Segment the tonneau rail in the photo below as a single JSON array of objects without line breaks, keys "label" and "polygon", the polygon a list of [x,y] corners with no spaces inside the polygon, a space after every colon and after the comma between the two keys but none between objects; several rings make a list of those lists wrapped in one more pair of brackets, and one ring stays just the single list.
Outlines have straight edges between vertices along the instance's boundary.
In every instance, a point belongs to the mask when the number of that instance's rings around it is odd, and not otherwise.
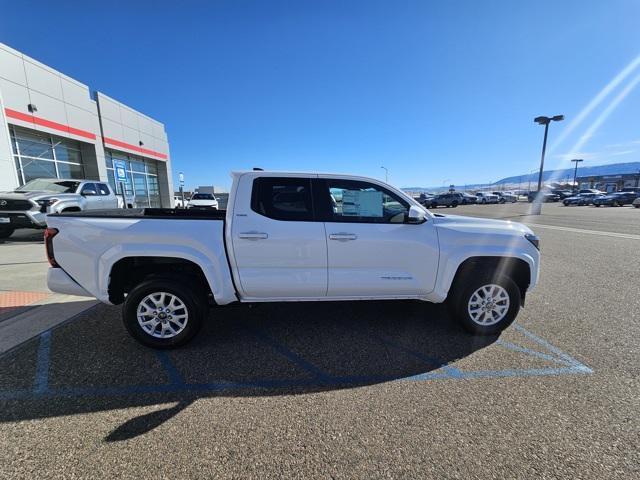
[{"label": "tonneau rail", "polygon": [[112,209],[59,213],[48,215],[50,217],[71,217],[94,218],[142,218],[165,219],[200,220],[224,220],[226,216],[226,210],[200,209],[195,208],[187,209],[165,208],[136,208],[134,209]]}]

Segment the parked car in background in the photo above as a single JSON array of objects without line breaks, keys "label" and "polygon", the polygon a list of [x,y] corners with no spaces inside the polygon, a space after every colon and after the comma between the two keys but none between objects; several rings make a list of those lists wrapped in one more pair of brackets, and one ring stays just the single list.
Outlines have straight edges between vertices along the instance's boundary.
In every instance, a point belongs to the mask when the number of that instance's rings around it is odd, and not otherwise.
[{"label": "parked car in background", "polygon": [[528,194],[527,198],[530,203],[537,199],[539,196],[541,201],[545,203],[556,202],[560,201],[560,196],[551,192],[546,190],[539,191],[541,192],[536,191],[532,191]]},{"label": "parked car in background", "polygon": [[516,195],[509,193],[511,192],[494,191],[493,194],[498,196],[499,203],[507,203],[505,202],[513,203],[517,202],[518,199]]},{"label": "parked car in background", "polygon": [[456,193],[445,193],[437,195],[430,200],[428,208],[435,208],[440,206],[445,207],[456,207],[463,202],[460,194]]},{"label": "parked car in background", "polygon": [[184,203],[181,196],[174,196],[174,202],[175,208],[185,208],[188,202],[188,199],[185,198]]},{"label": "parked car in background", "polygon": [[622,192],[633,192],[640,196],[640,187],[626,187],[619,190]]},{"label": "parked car in background", "polygon": [[461,204],[463,205],[472,204],[476,204],[478,200],[478,198],[474,195],[470,194],[466,192],[462,192],[461,195],[462,195],[462,199]]},{"label": "parked car in background", "polygon": [[577,192],[580,194],[599,194],[603,195],[608,193],[607,192],[596,189],[581,189]]},{"label": "parked car in background", "polygon": [[640,208],[640,197],[639,197],[635,199],[632,204],[634,208]]},{"label": "parked car in background", "polygon": [[495,204],[499,203],[499,197],[496,195],[492,193],[486,192],[478,192],[476,195],[477,199],[477,203],[484,204]]},{"label": "parked car in background", "polygon": [[424,192],[419,194],[419,195],[414,197],[414,201],[415,200],[422,205],[427,207],[430,205],[426,205],[434,198],[434,195],[430,193]]},{"label": "parked car in background", "polygon": [[604,195],[601,193],[581,193],[567,198],[562,201],[565,206],[576,206],[574,205],[582,206],[589,205],[593,203],[594,199]]},{"label": "parked car in background", "polygon": [[213,194],[205,193],[195,193],[187,203],[187,209],[211,209],[218,210],[218,202]]},{"label": "parked car in background", "polygon": [[635,192],[616,192],[609,194],[595,197],[592,202],[594,206],[598,207],[603,206],[620,206],[629,205],[633,203],[638,196]]},{"label": "parked car in background", "polygon": [[36,228],[40,229],[46,227],[46,215],[51,213],[74,212],[96,209],[113,209],[118,208],[122,201],[118,199],[107,182],[88,180],[47,178],[33,179],[12,192],[0,192],[0,238],[8,238],[16,229],[27,228]]},{"label": "parked car in background", "polygon": [[570,190],[555,189],[550,191],[552,193],[559,196],[561,200],[565,200],[564,199],[572,196],[575,194]]},{"label": "parked car in background", "polygon": [[122,304],[124,326],[137,341],[154,348],[171,348],[187,343],[210,317],[210,304],[218,307],[239,302],[394,300],[401,298],[448,304],[454,318],[474,335],[497,335],[514,321],[528,293],[537,284],[539,271],[539,238],[525,225],[509,221],[432,214],[400,190],[375,179],[353,176],[252,171],[235,172],[226,212],[165,209],[138,209],[96,213],[80,212],[50,216],[45,245],[50,267],[46,281],[53,292],[90,296],[109,304]]}]

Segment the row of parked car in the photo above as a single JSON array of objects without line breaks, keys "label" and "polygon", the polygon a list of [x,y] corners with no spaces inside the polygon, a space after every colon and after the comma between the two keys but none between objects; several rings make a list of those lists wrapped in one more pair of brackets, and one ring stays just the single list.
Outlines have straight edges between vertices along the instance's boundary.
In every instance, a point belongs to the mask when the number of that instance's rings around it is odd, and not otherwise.
[{"label": "row of parked car", "polygon": [[[527,201],[532,202],[538,198],[543,202],[561,202],[566,206],[574,206],[593,205],[597,207],[604,206],[618,206],[631,205],[640,209],[640,187],[629,187],[617,192],[608,193],[595,189],[581,189],[576,192],[569,190],[550,190],[532,191],[527,194]],[[518,201],[519,196],[516,192],[506,191],[495,191],[491,192],[479,192],[474,195],[464,192],[451,192],[439,194],[422,193],[414,198],[426,208],[449,207],[455,207],[459,205],[478,204],[495,204],[514,203]]]},{"label": "row of parked car", "polygon": [[419,203],[428,208],[447,207],[457,207],[458,205],[479,204],[495,204],[514,203],[518,201],[518,195],[513,192],[506,191],[502,192],[479,192],[474,195],[464,192],[451,192],[439,194],[422,193],[415,198]]},{"label": "row of parked car", "polygon": [[566,206],[579,206],[592,205],[596,207],[605,206],[619,207],[627,205],[632,205],[637,208],[640,208],[640,188],[634,187],[630,188],[626,188],[618,192],[614,192],[608,193],[593,189],[585,189],[562,199],[562,203]]}]

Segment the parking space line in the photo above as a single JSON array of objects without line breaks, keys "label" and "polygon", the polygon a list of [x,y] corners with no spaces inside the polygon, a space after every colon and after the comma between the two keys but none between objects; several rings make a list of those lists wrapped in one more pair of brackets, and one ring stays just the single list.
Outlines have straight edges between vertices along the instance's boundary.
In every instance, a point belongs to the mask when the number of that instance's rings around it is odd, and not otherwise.
[{"label": "parking space line", "polygon": [[496,342],[497,345],[500,345],[510,350],[523,353],[543,359],[551,362],[558,363],[562,364],[566,366],[572,367],[577,366],[573,362],[537,351],[499,339]]},{"label": "parking space line", "polygon": [[581,369],[588,373],[592,373],[592,370],[575,359],[562,351],[545,340],[530,332],[523,327],[518,324],[514,324],[514,328],[521,333],[530,339],[539,344],[559,357],[573,364],[577,368]]},{"label": "parking space line", "polygon": [[623,238],[635,240],[640,240],[640,235],[605,231],[593,230],[559,226],[542,224],[526,223],[527,226],[531,227],[540,228],[544,228],[575,233],[576,233],[605,236],[610,237],[619,238]]},{"label": "parking space line", "polygon": [[51,331],[49,330],[44,332],[40,336],[40,341],[37,354],[37,359],[33,390],[34,394],[43,394],[47,392],[48,388],[49,371],[50,361]]},{"label": "parking space line", "polygon": [[156,355],[169,379],[170,383],[173,385],[184,385],[185,382],[183,381],[182,377],[169,356],[166,351],[156,351]]},{"label": "parking space line", "polygon": [[247,331],[260,340],[265,343],[292,362],[313,375],[317,378],[326,381],[330,380],[331,377],[303,358],[270,337],[260,329],[256,327],[249,327],[243,324],[242,327]]}]

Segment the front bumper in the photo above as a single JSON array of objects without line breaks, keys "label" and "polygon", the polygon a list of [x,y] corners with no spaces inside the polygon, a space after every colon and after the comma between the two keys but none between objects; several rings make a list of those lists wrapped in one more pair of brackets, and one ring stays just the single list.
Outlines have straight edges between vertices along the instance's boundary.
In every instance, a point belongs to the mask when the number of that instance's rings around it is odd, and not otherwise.
[{"label": "front bumper", "polygon": [[36,211],[31,210],[29,211],[0,211],[0,218],[9,218],[9,223],[4,222],[0,223],[0,226],[15,228],[15,229],[22,228],[46,228],[46,214],[36,210]]}]

